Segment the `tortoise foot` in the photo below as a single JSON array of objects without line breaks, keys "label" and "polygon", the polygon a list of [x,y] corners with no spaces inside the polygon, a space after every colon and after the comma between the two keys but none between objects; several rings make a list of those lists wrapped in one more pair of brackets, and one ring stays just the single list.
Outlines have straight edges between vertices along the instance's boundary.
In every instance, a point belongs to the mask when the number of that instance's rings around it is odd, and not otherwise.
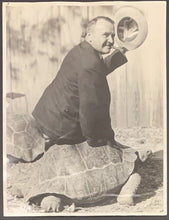
[{"label": "tortoise foot", "polygon": [[42,208],[47,212],[59,212],[61,207],[61,199],[57,197],[53,196],[48,196],[44,198],[41,203],[41,208]]},{"label": "tortoise foot", "polygon": [[133,198],[133,197],[135,194],[140,184],[141,180],[141,176],[137,173],[133,173],[129,178],[125,185],[123,186],[119,195],[117,199],[117,202],[120,204],[129,206],[134,205]]},{"label": "tortoise foot", "polygon": [[10,190],[11,195],[14,197],[19,198],[23,198],[23,194],[21,190],[18,188],[14,186],[12,186],[12,188]]},{"label": "tortoise foot", "polygon": [[129,206],[133,206],[134,205],[133,198],[132,196],[123,196],[119,195],[117,199],[117,202],[121,205]]}]

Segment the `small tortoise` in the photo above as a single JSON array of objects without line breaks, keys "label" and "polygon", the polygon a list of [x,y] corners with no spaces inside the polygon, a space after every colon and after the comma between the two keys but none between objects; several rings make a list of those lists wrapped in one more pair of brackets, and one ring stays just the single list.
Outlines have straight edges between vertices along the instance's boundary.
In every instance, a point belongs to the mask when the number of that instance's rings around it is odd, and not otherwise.
[{"label": "small tortoise", "polygon": [[43,154],[45,147],[45,142],[37,127],[35,120],[30,116],[25,114],[25,115],[9,113],[7,115],[6,126],[7,124],[6,131],[6,154],[10,161],[14,162],[23,161],[27,162],[34,161],[38,156]]},{"label": "small tortoise", "polygon": [[[73,145],[53,145],[44,155],[44,156],[37,161],[29,165],[29,169],[25,170],[23,179],[19,173],[18,174],[24,181],[16,180],[21,183],[19,187],[26,201],[32,204],[32,203],[37,204],[47,211],[52,211],[57,212],[63,209],[66,199],[69,204],[86,204],[96,202],[103,199],[107,195],[110,193],[119,193],[121,186],[122,188],[117,200],[120,204],[133,205],[133,197],[141,181],[141,176],[135,171],[135,162],[141,160],[143,163],[151,154],[151,150],[146,150],[138,152],[132,148],[126,147],[121,148],[121,145],[117,150],[117,146],[111,147],[109,145],[94,148],[89,146],[85,141],[84,143]],[[15,176],[11,182],[17,189],[17,183],[15,186],[16,178]],[[13,169],[16,169],[19,164]],[[21,172],[23,176],[23,171],[21,171]]]}]

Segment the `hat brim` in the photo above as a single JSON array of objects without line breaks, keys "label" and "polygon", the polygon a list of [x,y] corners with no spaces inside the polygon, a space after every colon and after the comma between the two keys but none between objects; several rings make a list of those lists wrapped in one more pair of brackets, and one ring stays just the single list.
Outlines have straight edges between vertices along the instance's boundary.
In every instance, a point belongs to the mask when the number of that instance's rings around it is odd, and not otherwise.
[{"label": "hat brim", "polygon": [[[136,8],[128,6],[125,6],[121,8],[115,13],[114,20],[116,25],[115,26],[115,32],[116,36],[115,40],[117,44],[121,47],[124,47],[128,49],[128,50],[132,50],[140,46],[145,40],[147,36],[148,32],[148,25],[146,19],[144,15],[141,11]],[[131,18],[136,22],[138,29],[138,31],[136,35],[128,41],[122,41],[119,37],[119,31],[118,26],[119,28],[119,23],[126,18]]]}]

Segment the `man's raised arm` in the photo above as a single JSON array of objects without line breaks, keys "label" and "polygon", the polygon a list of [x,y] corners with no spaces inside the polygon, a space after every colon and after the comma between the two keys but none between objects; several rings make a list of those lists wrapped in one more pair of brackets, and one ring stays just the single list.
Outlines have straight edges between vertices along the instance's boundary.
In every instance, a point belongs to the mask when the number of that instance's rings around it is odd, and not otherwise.
[{"label": "man's raised arm", "polygon": [[123,49],[117,49],[112,53],[105,58],[104,57],[104,61],[106,68],[106,75],[107,75],[115,70],[115,69],[124,64],[127,62],[128,62],[128,61],[125,55],[126,49],[124,48],[125,49],[121,48]]}]

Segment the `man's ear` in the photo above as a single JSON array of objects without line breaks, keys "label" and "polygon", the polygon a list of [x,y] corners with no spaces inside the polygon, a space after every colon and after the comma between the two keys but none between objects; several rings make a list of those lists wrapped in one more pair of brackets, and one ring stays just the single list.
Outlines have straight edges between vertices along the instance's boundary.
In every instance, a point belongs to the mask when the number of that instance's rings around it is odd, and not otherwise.
[{"label": "man's ear", "polygon": [[90,32],[86,34],[86,40],[91,43],[92,41],[92,34]]}]

